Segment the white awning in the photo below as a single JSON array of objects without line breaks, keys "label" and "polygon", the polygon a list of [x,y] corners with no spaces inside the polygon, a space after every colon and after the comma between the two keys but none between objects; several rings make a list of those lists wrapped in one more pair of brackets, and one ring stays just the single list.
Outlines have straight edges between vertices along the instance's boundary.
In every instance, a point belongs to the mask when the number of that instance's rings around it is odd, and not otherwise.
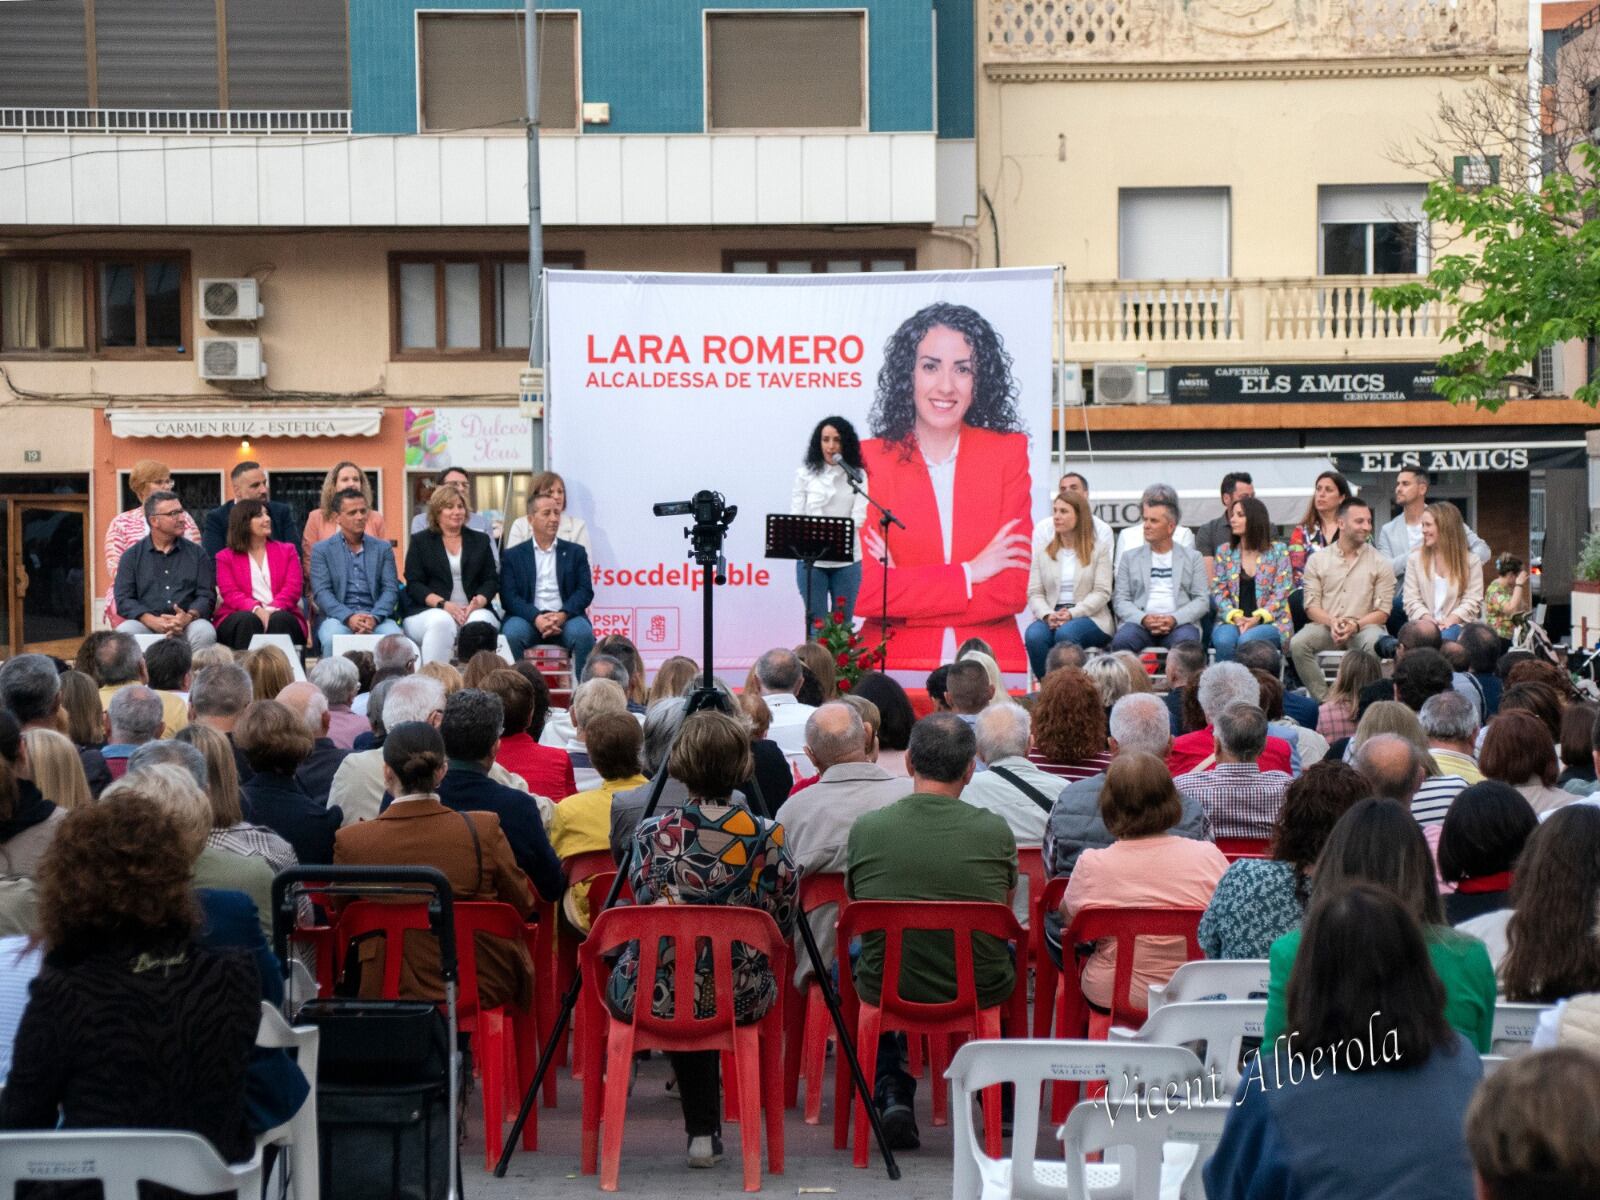
[{"label": "white awning", "polygon": [[242,406],[228,410],[111,409],[109,415],[112,436],[123,438],[220,438],[224,439],[369,437],[378,435],[383,411],[377,408],[264,408],[257,410]]},{"label": "white awning", "polygon": [[1094,514],[1118,528],[1139,522],[1139,501],[1144,488],[1155,482],[1167,483],[1178,491],[1184,525],[1195,527],[1221,515],[1220,481],[1226,473],[1241,471],[1251,474],[1256,496],[1264,502],[1275,525],[1297,524],[1306,509],[1316,477],[1334,465],[1326,452],[1289,450],[1265,453],[1243,453],[1229,449],[1150,456],[1141,452],[1106,452],[1068,458],[1064,471],[1080,471],[1088,480]]}]

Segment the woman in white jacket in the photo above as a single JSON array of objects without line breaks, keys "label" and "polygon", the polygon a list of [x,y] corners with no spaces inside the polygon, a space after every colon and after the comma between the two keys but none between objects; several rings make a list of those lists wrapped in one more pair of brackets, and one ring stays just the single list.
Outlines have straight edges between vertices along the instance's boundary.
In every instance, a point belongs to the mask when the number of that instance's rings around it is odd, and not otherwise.
[{"label": "woman in white jacket", "polygon": [[1457,508],[1446,501],[1427,505],[1421,519],[1422,541],[1409,557],[1403,587],[1403,604],[1408,621],[1431,620],[1439,626],[1443,638],[1454,640],[1465,623],[1476,620],[1481,612],[1484,592],[1482,570],[1470,551],[1465,525]]},{"label": "woman in white jacket", "polygon": [[809,577],[805,561],[796,561],[797,587],[805,603],[808,628],[813,630],[831,613],[842,606],[846,624],[852,620],[861,577],[858,539],[867,508],[865,497],[851,488],[846,468],[864,481],[859,438],[850,422],[839,416],[824,417],[812,432],[803,464],[796,471],[791,500],[792,515],[851,517],[855,530],[852,540],[852,558],[848,561],[822,560],[813,564]]},{"label": "woman in white jacket", "polygon": [[1112,595],[1112,572],[1110,546],[1096,539],[1087,499],[1079,492],[1066,492],[1054,498],[1052,514],[1054,537],[1033,554],[1028,592],[1029,608],[1035,618],[1023,637],[1034,677],[1044,678],[1049,651],[1057,642],[1070,641],[1088,649],[1106,646],[1115,630],[1109,607]]}]

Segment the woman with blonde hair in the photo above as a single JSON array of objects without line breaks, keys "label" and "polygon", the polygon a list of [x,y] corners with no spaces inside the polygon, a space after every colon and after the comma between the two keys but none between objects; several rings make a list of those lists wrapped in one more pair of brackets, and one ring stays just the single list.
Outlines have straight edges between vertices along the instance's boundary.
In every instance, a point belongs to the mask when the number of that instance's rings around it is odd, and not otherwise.
[{"label": "woman with blonde hair", "polygon": [[272,700],[295,679],[289,659],[278,646],[266,645],[246,653],[241,665],[251,677],[255,700]]},{"label": "woman with blonde hair", "polygon": [[1113,654],[1099,654],[1089,659],[1082,669],[1097,688],[1103,709],[1108,713],[1115,703],[1133,690],[1133,683],[1126,663]]},{"label": "woman with blonde hair", "polygon": [[[528,495],[531,501],[542,496],[548,496],[558,501],[561,516],[556,538],[580,544],[592,558],[593,552],[586,523],[567,512],[567,491],[563,478],[555,472],[545,471],[535,475],[530,483]],[[533,537],[527,516],[519,516],[512,524],[504,544],[504,549],[508,550]]]},{"label": "woman with blonde hair", "polygon": [[1439,777],[1442,773],[1432,758],[1427,738],[1416,713],[1398,701],[1379,701],[1371,704],[1363,715],[1350,741],[1349,752],[1352,758],[1365,742],[1378,735],[1393,735],[1410,742],[1422,756],[1426,777]]},{"label": "woman with blonde hair", "polygon": [[37,728],[24,731],[23,737],[34,782],[44,796],[58,807],[69,811],[92,804],[93,800],[83,766],[76,747],[67,737],[52,730]]},{"label": "woman with blonde hair", "polygon": [[[151,459],[143,459],[134,463],[129,473],[128,487],[136,499],[135,506],[118,514],[107,525],[104,542],[104,558],[108,585],[105,601],[105,616],[113,629],[121,622],[113,603],[114,582],[122,556],[150,532],[143,506],[145,499],[155,491],[172,491],[175,486],[172,474],[165,463]],[[179,535],[197,544],[201,542],[201,532],[191,516],[184,511],[180,523]]]},{"label": "woman with blonde hair", "polygon": [[424,664],[417,669],[417,674],[429,676],[439,681],[445,690],[446,698],[461,690],[466,685],[462,675],[452,664],[442,661],[437,661]]},{"label": "woman with blonde hair", "polygon": [[1155,691],[1154,685],[1139,655],[1130,650],[1118,650],[1109,655],[1122,664],[1128,677],[1128,693],[1151,693]]},{"label": "woman with blonde hair", "polygon": [[1408,621],[1433,621],[1444,639],[1455,640],[1464,624],[1476,620],[1482,608],[1484,589],[1482,570],[1471,554],[1465,526],[1458,509],[1447,501],[1427,505],[1421,519],[1422,542],[1408,559],[1403,590],[1403,603]]},{"label": "woman with blonde hair", "polygon": [[794,647],[793,652],[803,665],[816,677],[824,702],[835,700],[839,698],[835,660],[826,647],[815,641],[810,641]]},{"label": "woman with blonde hair", "polygon": [[464,497],[454,486],[441,486],[435,490],[426,507],[426,528],[413,534],[406,554],[403,627],[406,635],[419,645],[421,662],[449,661],[461,627],[470,621],[488,622],[498,628],[499,622],[490,606],[499,589],[499,577],[490,537],[467,525],[470,514]]},{"label": "woman with blonde hair", "polygon": [[1052,503],[1053,537],[1033,554],[1027,594],[1029,608],[1035,619],[1023,636],[1033,677],[1043,679],[1049,650],[1058,642],[1069,641],[1087,650],[1106,646],[1115,630],[1110,611],[1113,578],[1109,545],[1097,539],[1087,498],[1080,491],[1061,492]]},{"label": "woman with blonde hair", "polygon": [[338,533],[336,497],[343,491],[352,489],[361,491],[367,503],[369,514],[365,533],[380,540],[387,540],[383,515],[377,508],[371,485],[365,473],[357,463],[342,460],[329,469],[322,483],[318,509],[308,515],[303,531],[302,544],[303,555],[309,561],[312,549],[318,543]]},{"label": "woman with blonde hair", "polygon": [[1359,710],[1359,697],[1362,690],[1382,678],[1382,664],[1373,652],[1357,649],[1346,650],[1341,661],[1335,681],[1326,698],[1319,708],[1315,730],[1331,742],[1354,734]]},{"label": "woman with blonde hair", "polygon": [[89,675],[77,670],[63,672],[60,679],[61,697],[60,715],[64,726],[63,731],[78,748],[97,748],[105,743],[106,737],[104,708],[96,682]]},{"label": "woman with blonde hair", "polygon": [[651,684],[646,705],[647,709],[660,700],[678,697],[694,682],[699,673],[698,665],[688,657],[678,655],[669,658],[659,667]]}]

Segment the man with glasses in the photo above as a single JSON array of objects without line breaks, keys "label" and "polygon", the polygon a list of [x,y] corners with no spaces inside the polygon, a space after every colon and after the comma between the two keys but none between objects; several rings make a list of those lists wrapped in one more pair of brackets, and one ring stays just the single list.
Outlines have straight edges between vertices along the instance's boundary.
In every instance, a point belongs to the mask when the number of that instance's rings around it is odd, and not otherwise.
[{"label": "man with glasses", "polygon": [[[128,474],[127,486],[137,503],[111,519],[107,526],[104,539],[105,585],[105,614],[109,625],[113,627],[121,623],[122,617],[115,611],[113,590],[117,569],[124,554],[150,531],[142,503],[154,490],[176,491],[172,473],[165,463],[150,459],[142,459],[134,463]],[[189,517],[185,516],[183,535],[188,541],[201,543],[201,531]]]},{"label": "man with glasses", "polygon": [[117,631],[127,633],[155,633],[167,636],[185,636],[193,650],[216,644],[216,632],[210,621],[215,597],[214,559],[201,548],[183,537],[186,513],[182,502],[173,491],[151,491],[143,505],[150,532],[124,554],[118,567],[113,592],[116,610],[122,619]]}]

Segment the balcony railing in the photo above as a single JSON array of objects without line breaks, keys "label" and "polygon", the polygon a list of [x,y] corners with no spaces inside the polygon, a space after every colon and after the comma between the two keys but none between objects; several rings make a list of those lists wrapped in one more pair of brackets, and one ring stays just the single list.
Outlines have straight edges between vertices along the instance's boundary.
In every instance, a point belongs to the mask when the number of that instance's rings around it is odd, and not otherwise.
[{"label": "balcony railing", "polygon": [[1185,358],[1242,360],[1322,357],[1433,358],[1442,350],[1442,332],[1454,321],[1454,308],[1439,303],[1403,313],[1380,310],[1371,297],[1375,288],[1415,280],[1416,276],[1321,276],[1270,280],[1227,279],[1066,284],[1064,317],[1068,358],[1087,360],[1133,357],[1172,362]]},{"label": "balcony railing", "polygon": [[0,133],[114,134],[121,135],[267,135],[348,134],[351,129],[350,110],[199,110],[0,107]]}]

